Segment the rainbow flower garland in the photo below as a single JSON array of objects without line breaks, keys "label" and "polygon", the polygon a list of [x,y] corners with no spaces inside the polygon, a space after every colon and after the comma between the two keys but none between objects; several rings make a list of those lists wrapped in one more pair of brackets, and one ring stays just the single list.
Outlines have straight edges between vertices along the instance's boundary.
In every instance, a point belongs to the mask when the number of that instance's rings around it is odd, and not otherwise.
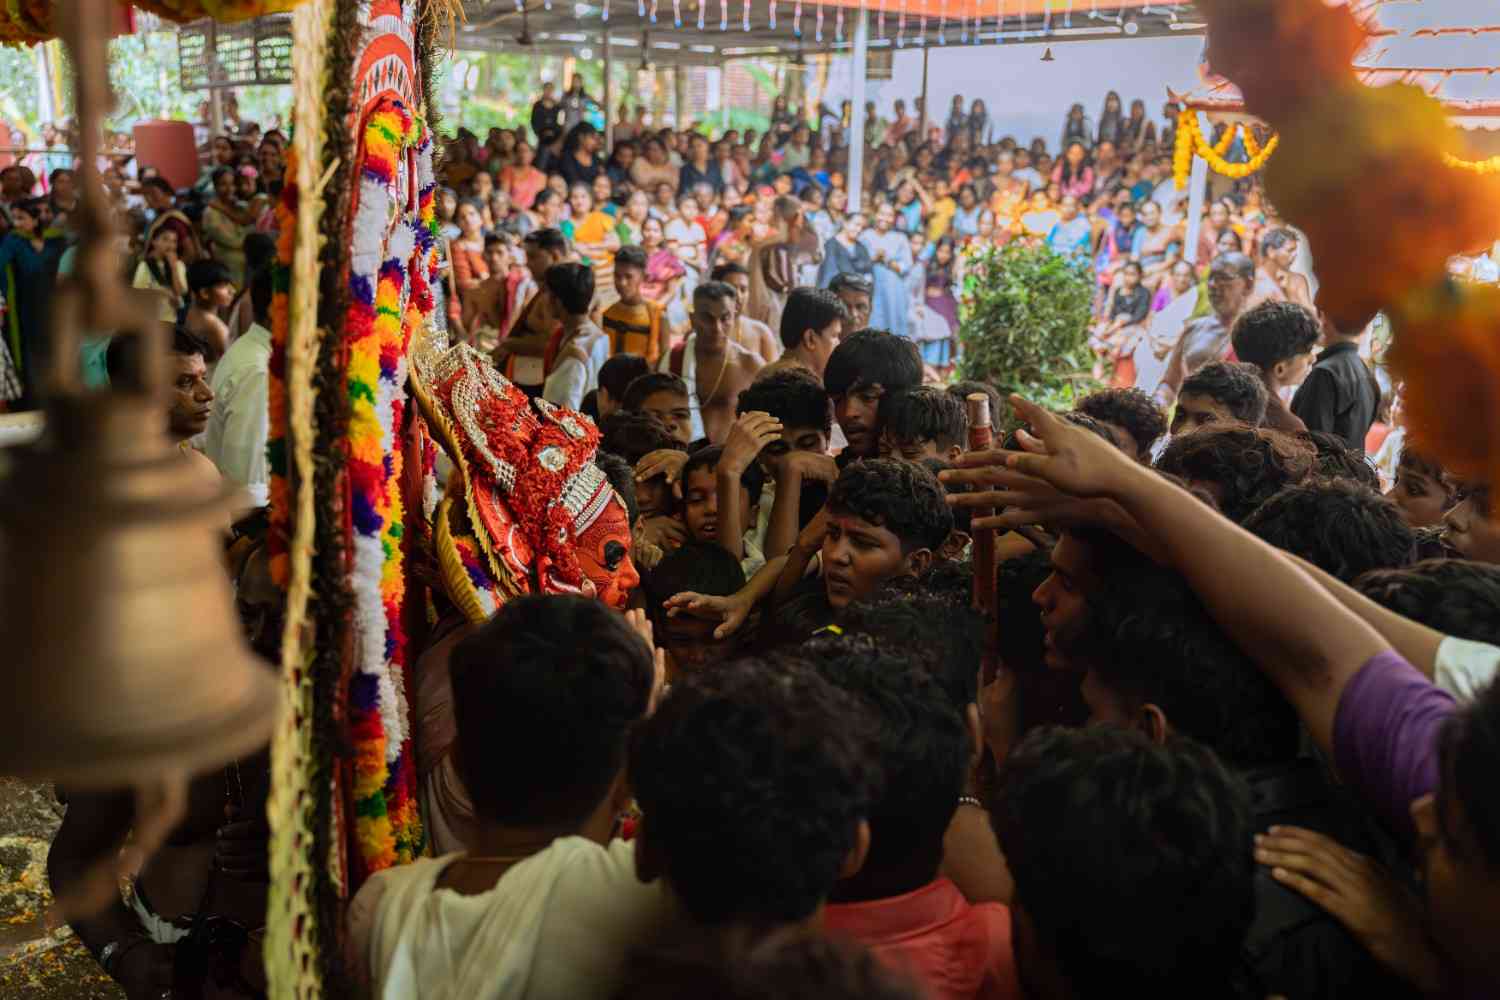
[{"label": "rainbow flower garland", "polygon": [[[362,132],[359,187],[352,231],[350,283],[352,300],[346,331],[349,359],[347,382],[350,400],[348,440],[353,546],[352,586],[358,642],[349,693],[349,723],[354,746],[353,795],[357,852],[355,881],[395,863],[410,861],[423,849],[408,710],[408,648],[402,619],[405,605],[404,545],[405,511],[402,496],[402,439],[406,411],[407,351],[415,331],[432,318],[436,255],[430,176],[431,145],[422,122],[398,99],[386,96],[375,105]],[[403,182],[414,182],[419,187],[414,207]],[[410,177],[412,158],[427,168]]]},{"label": "rainbow flower garland", "polygon": [[290,269],[295,242],[295,220],[298,202],[298,190],[292,179],[296,176],[296,153],[290,150],[286,154],[286,179],[274,211],[278,237],[276,258],[272,268],[273,296],[271,306],[272,353],[269,362],[268,486],[270,511],[267,544],[273,580],[284,589],[288,584],[288,549],[293,505],[288,475],[287,436],[288,407],[285,380],[286,349],[289,330]]}]

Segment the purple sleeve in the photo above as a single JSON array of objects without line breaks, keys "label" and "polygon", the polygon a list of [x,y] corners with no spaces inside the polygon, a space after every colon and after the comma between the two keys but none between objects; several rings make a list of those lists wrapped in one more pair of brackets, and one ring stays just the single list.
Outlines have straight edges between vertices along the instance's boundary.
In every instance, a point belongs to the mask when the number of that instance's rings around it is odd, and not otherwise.
[{"label": "purple sleeve", "polygon": [[1458,709],[1455,701],[1393,651],[1386,651],[1369,660],[1344,688],[1336,713],[1333,737],[1334,764],[1343,780],[1379,815],[1392,830],[1409,836],[1412,830],[1410,802],[1435,791],[1439,781],[1438,735],[1443,722]]}]

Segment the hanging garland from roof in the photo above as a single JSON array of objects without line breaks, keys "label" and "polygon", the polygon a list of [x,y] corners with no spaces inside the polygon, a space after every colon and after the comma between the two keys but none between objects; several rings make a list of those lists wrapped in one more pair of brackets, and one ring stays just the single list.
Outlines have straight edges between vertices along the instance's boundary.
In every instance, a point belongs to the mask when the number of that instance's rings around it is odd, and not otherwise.
[{"label": "hanging garland from roof", "polygon": [[[1262,148],[1248,125],[1231,125],[1216,143],[1210,144],[1199,129],[1196,112],[1186,108],[1179,116],[1174,161],[1176,187],[1181,190],[1187,186],[1194,155],[1202,157],[1215,172],[1231,178],[1240,179],[1260,171],[1270,159],[1279,144],[1279,136],[1273,136]],[[1237,135],[1242,136],[1246,151],[1250,159],[1243,163],[1231,163],[1225,159]]]}]

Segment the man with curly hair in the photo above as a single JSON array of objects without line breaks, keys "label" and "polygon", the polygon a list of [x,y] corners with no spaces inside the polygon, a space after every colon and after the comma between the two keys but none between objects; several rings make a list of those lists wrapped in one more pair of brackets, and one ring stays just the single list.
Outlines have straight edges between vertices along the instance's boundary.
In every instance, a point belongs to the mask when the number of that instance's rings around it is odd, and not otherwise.
[{"label": "man with curly hair", "polygon": [[837,880],[855,875],[861,868],[872,844],[868,819],[880,776],[872,751],[872,722],[860,704],[802,661],[746,659],[692,674],[679,681],[632,737],[627,774],[643,815],[635,840],[636,869],[642,881],[661,879],[707,942],[722,942],[737,933],[752,937],[815,919]]},{"label": "man with curly hair", "polygon": [[1047,728],[1031,734],[1006,761],[990,800],[991,820],[1017,884],[1013,901],[1016,969],[1027,996],[1086,999],[1127,997],[1228,997],[1243,938],[1255,914],[1247,792],[1210,751],[1186,739],[1159,747],[1139,733],[1101,725],[1082,729]]},{"label": "man with curly hair", "polygon": [[1309,445],[1276,432],[1236,425],[1209,427],[1194,433],[1174,436],[1156,464],[1156,470],[1180,477],[1192,487],[1202,487],[1214,498],[1220,512],[1237,523],[1242,522],[1264,502],[1283,488],[1303,481],[1311,473],[1315,457]]},{"label": "man with curly hair", "polygon": [[1416,538],[1395,503],[1366,486],[1343,479],[1317,479],[1284,488],[1266,501],[1243,522],[1245,529],[1278,548],[1298,556],[1348,584],[1367,571],[1406,567],[1416,560]]},{"label": "man with curly hair", "polygon": [[1253,366],[1241,363],[1220,361],[1208,364],[1184,380],[1171,425],[1174,438],[1213,424],[1237,422],[1252,427],[1260,426],[1266,412],[1268,394]]},{"label": "man with curly hair", "polygon": [[1166,417],[1160,406],[1144,392],[1136,388],[1109,388],[1092,393],[1082,399],[1076,406],[1077,411],[1093,418],[1108,430],[1120,450],[1143,463],[1149,464],[1153,447],[1167,431]]},{"label": "man with curly hair", "polygon": [[1300,385],[1312,365],[1314,351],[1321,336],[1321,328],[1317,316],[1304,307],[1288,301],[1266,301],[1247,311],[1236,321],[1231,337],[1236,358],[1258,369],[1268,393],[1268,403],[1264,426],[1286,433],[1301,433],[1306,427],[1281,398],[1281,392]]},{"label": "man with curly hair", "polygon": [[834,485],[823,515],[825,529],[820,546],[825,593],[830,606],[836,611],[874,592],[883,581],[902,576],[923,577],[952,530],[953,520],[944,492],[934,475],[922,466],[900,460],[871,459],[844,468]]}]

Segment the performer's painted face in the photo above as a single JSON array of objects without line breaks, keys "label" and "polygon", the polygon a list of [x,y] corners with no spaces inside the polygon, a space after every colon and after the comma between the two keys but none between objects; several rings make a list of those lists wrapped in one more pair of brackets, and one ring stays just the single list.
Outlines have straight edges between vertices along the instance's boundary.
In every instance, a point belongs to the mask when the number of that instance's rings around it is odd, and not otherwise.
[{"label": "performer's painted face", "polygon": [[579,537],[577,555],[584,576],[594,584],[598,600],[617,610],[624,610],[631,593],[640,584],[640,576],[631,558],[631,532],[626,509],[617,497],[612,499],[597,520]]}]

